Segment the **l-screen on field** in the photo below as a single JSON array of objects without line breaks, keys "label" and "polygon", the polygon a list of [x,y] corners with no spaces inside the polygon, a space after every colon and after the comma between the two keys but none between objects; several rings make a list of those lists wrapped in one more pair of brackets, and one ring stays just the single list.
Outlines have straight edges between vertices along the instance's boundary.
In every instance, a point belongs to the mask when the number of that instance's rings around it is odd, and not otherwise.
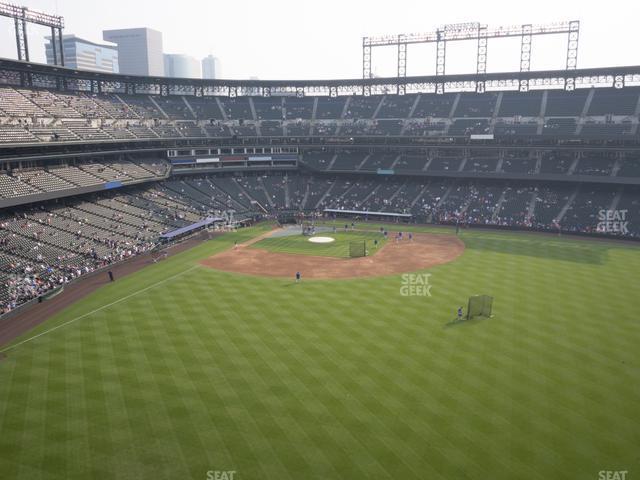
[{"label": "l-screen on field", "polygon": [[[355,232],[335,232],[337,252],[302,235],[273,237],[274,225],[265,224],[221,235],[108,284],[2,348],[0,402],[1,415],[0,474],[2,478],[202,478],[234,472],[234,478],[488,478],[497,479],[596,478],[600,470],[640,470],[637,450],[640,412],[637,302],[640,262],[637,246],[521,233],[465,231],[457,237],[451,228],[402,227],[404,239],[395,241],[399,228],[390,225],[386,242],[377,225],[358,224]],[[254,254],[289,256],[284,275],[266,269],[262,274],[214,268],[214,259],[251,259]],[[492,316],[458,320],[457,309],[476,293],[494,297]],[[382,240],[378,251],[365,257],[347,258],[343,245],[355,239]],[[320,259],[348,266],[345,278],[312,278]],[[360,275],[361,263],[382,261],[390,255],[391,265],[402,265],[403,272]],[[405,295],[407,291],[426,293],[425,289],[402,289],[408,279],[428,275],[429,294]],[[442,261],[427,267],[416,264],[428,255]],[[455,255],[445,261],[441,250],[448,246]],[[299,269],[296,259],[313,262]],[[295,283],[295,271],[302,271],[302,281]],[[413,263],[398,263],[406,255]],[[316,234],[333,237],[332,231]]]}]

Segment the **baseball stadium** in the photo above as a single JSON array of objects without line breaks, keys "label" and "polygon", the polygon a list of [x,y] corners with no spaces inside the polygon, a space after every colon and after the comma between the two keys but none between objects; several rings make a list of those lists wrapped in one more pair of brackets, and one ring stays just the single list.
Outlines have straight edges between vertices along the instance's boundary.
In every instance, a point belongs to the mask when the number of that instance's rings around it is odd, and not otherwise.
[{"label": "baseball stadium", "polygon": [[[640,66],[577,69],[579,21],[500,28],[473,23],[450,25],[421,36],[365,37],[362,44],[363,78],[347,80],[210,80],[97,72],[65,66],[61,17],[0,3],[0,14],[15,21],[18,58],[0,60],[0,479],[560,479],[640,479],[640,299]],[[566,69],[535,71],[528,67],[533,37],[560,34],[566,45]],[[520,72],[487,73],[487,44],[505,35],[522,41]],[[461,40],[478,42],[476,73],[446,74],[445,44]],[[51,27],[54,65],[30,62],[25,30],[32,22]],[[436,75],[406,76],[407,47],[420,41],[437,47]],[[375,47],[397,47],[397,77],[374,77],[370,68]]]}]

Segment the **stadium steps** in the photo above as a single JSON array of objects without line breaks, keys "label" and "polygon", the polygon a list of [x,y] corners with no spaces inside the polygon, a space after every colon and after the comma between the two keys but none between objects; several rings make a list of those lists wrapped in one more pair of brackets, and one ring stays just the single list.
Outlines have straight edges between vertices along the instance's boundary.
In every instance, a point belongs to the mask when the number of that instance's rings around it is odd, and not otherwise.
[{"label": "stadium steps", "polygon": [[235,183],[235,184],[239,191],[241,191],[246,198],[253,204],[254,203],[259,206],[259,207],[264,213],[268,213],[267,209],[253,196],[249,194],[245,188],[234,178],[231,178],[232,182]]},{"label": "stadium steps", "polygon": [[310,183],[308,180],[305,185],[305,191],[303,197],[301,201],[300,209],[305,211],[306,203],[307,203],[310,192]]},{"label": "stadium steps", "polygon": [[624,186],[620,186],[609,207],[609,210],[616,210],[621,198],[624,191]]},{"label": "stadium steps", "polygon": [[[340,119],[344,119],[349,107],[352,97],[350,96],[348,96],[343,107],[343,109],[340,116]],[[336,134],[337,134],[339,130],[339,126],[338,129],[336,132]]]},{"label": "stadium steps", "polygon": [[422,95],[423,94],[417,94],[413,104],[407,117],[408,118],[413,118],[413,116],[418,105],[421,99]]},{"label": "stadium steps", "polygon": [[459,172],[463,172],[465,166],[469,158],[468,155],[465,155],[462,159],[459,167],[457,171]]},{"label": "stadium steps", "polygon": [[165,119],[169,120],[170,118],[167,114],[151,95],[148,95],[148,97],[153,105],[160,111],[165,118]]},{"label": "stadium steps", "polygon": [[400,193],[405,187],[407,182],[405,180],[403,183],[399,185],[399,186],[391,196],[388,200],[390,204]]},{"label": "stadium steps", "polygon": [[566,203],[562,208],[559,214],[555,217],[554,222],[559,223],[560,223],[573,203],[577,195],[579,190],[579,186],[575,188],[575,189],[570,196]]},{"label": "stadium steps", "polygon": [[[252,211],[250,201],[252,197],[247,195],[243,190],[239,188],[237,182],[234,182],[238,191],[242,193],[250,204],[246,205],[235,199],[234,195],[230,194],[228,190],[221,186],[217,184],[211,182],[211,178],[207,177],[206,180],[212,190],[216,190],[221,192],[241,211]],[[225,209],[229,207],[225,207]]]},{"label": "stadium steps", "polygon": [[[248,97],[250,109],[252,115],[252,119],[256,122],[258,121],[258,118],[253,100],[251,96]],[[259,134],[260,134],[259,130],[258,133]]]},{"label": "stadium steps", "polygon": [[275,209],[276,207],[275,203],[273,202],[272,197],[262,179],[262,177],[258,177],[257,180],[258,186],[258,190],[261,190],[265,195],[266,201],[267,203],[270,207]]},{"label": "stadium steps", "polygon": [[493,213],[492,212],[491,221],[492,223],[496,223],[500,211],[505,200],[507,189],[505,188],[502,192],[500,197],[499,198]]},{"label": "stadium steps", "polygon": [[542,95],[540,111],[538,119],[538,124],[536,134],[538,135],[542,135],[544,127],[544,119],[546,114],[546,110],[548,101],[548,91],[544,90]]},{"label": "stadium steps", "polygon": [[221,113],[221,115],[224,121],[228,121],[229,120],[224,108],[221,102],[219,97],[215,96],[215,101]]},{"label": "stadium steps", "polygon": [[621,162],[620,153],[618,153],[618,156],[615,161],[609,176],[613,177],[617,176],[617,174],[621,167]]},{"label": "stadium steps", "polygon": [[[311,120],[314,121],[316,120],[316,116],[318,103],[318,98],[317,95],[314,99],[314,103],[312,109],[312,113]],[[312,124],[312,129],[313,127],[313,122]]]},{"label": "stadium steps", "polygon": [[410,203],[410,208],[413,209],[417,203],[424,195],[428,189],[430,184],[430,179],[428,179],[427,182],[417,195]]},{"label": "stadium steps", "polygon": [[314,210],[318,208],[330,194],[334,187],[336,183],[335,181],[330,184],[328,188],[325,192],[316,203],[313,207]]},{"label": "stadium steps", "polygon": [[361,200],[361,204],[366,204],[371,197],[379,190],[382,185],[382,183],[380,183],[371,191]]},{"label": "stadium steps", "polygon": [[504,162],[504,150],[500,150],[500,151],[497,164],[496,165],[495,173],[504,173],[502,170],[502,169]]},{"label": "stadium steps", "polygon": [[284,190],[285,202],[285,206],[288,210],[290,207],[290,200],[289,181],[290,177],[286,176],[285,175]]},{"label": "stadium steps", "polygon": [[196,113],[192,106],[189,103],[186,97],[186,96],[183,95],[181,96],[187,108],[193,116],[194,120],[198,120],[197,114]]},{"label": "stadium steps", "polygon": [[538,195],[538,191],[537,187],[533,190],[532,194],[531,199],[530,199],[527,211],[527,218],[529,219],[533,218],[535,212],[535,208]]},{"label": "stadium steps", "polygon": [[127,108],[127,112],[131,115],[132,115],[132,118],[138,119],[142,118],[136,111],[117,94],[114,94],[114,97],[118,100]]},{"label": "stadium steps", "polygon": [[329,164],[326,169],[327,170],[331,170],[333,166],[336,161],[338,155],[336,154],[335,153],[331,160]]},{"label": "stadium steps", "polygon": [[494,131],[499,110],[501,108],[504,92],[500,91],[497,96],[496,101],[489,124],[489,133],[493,135]]},{"label": "stadium steps", "polygon": [[226,205],[222,205],[214,200],[211,200],[210,196],[203,192],[195,186],[183,180],[179,181],[180,188],[172,183],[166,183],[166,188],[185,198],[192,200],[194,204],[202,204],[215,209],[226,209]]},{"label": "stadium steps", "polygon": [[367,161],[371,156],[370,152],[369,154],[367,154],[363,160],[356,166],[355,170],[359,170],[364,166]]},{"label": "stadium steps", "polygon": [[539,175],[541,170],[542,162],[542,156],[540,152],[537,152],[536,164],[535,167],[534,174]]},{"label": "stadium steps", "polygon": [[390,166],[390,169],[394,169],[397,164],[400,160],[402,156],[401,154],[398,154]]},{"label": "stadium steps", "polygon": [[577,168],[580,158],[577,154],[565,175],[573,175],[573,174]]},{"label": "stadium steps", "polygon": [[376,119],[379,112],[387,96],[385,95],[383,95],[372,115],[372,119]]}]

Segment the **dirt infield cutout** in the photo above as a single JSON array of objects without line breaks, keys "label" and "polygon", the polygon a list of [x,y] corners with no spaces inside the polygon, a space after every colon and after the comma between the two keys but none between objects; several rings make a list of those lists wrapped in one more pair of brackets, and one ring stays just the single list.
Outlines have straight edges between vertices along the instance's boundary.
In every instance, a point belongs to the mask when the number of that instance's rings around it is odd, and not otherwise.
[{"label": "dirt infield cutout", "polygon": [[316,279],[341,279],[391,275],[421,270],[453,261],[464,252],[464,243],[455,235],[415,233],[412,241],[405,239],[398,242],[390,240],[374,256],[348,259],[300,254],[277,253],[257,248],[246,248],[247,244],[240,244],[237,248],[219,253],[201,261],[202,265],[218,270],[260,276],[293,278],[295,272],[301,271],[303,278]]}]

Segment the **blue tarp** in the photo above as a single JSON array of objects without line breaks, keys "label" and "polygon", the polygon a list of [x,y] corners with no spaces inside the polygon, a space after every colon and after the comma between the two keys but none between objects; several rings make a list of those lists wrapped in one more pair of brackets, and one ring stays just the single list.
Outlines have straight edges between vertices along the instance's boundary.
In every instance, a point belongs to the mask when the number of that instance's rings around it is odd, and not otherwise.
[{"label": "blue tarp", "polygon": [[218,217],[208,217],[205,219],[195,223],[172,231],[166,232],[160,235],[160,238],[165,239],[171,239],[184,234],[198,229],[207,226],[216,222],[222,221],[225,219]]}]

